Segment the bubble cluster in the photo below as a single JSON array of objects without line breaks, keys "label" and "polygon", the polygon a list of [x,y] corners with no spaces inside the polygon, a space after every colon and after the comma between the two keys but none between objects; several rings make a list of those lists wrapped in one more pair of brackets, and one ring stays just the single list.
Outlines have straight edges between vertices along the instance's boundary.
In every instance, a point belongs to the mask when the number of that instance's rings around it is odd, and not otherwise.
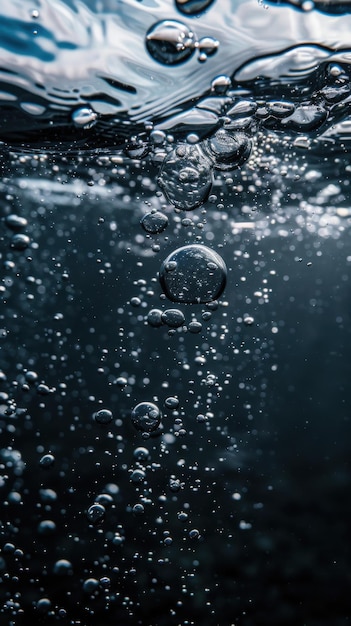
[{"label": "bubble cluster", "polygon": [[199,244],[191,244],[177,249],[168,256],[161,265],[159,276],[161,286],[168,299],[174,302],[193,304],[200,303],[207,303],[217,299],[222,294],[226,284],[227,270],[225,263],[219,254],[207,247]]},{"label": "bubble cluster", "polygon": [[169,202],[178,208],[185,210],[192,210],[202,205],[208,198],[212,185],[212,170],[210,161],[203,153],[197,145],[192,146],[184,144],[180,144],[167,155],[162,165],[158,181],[160,186]]}]

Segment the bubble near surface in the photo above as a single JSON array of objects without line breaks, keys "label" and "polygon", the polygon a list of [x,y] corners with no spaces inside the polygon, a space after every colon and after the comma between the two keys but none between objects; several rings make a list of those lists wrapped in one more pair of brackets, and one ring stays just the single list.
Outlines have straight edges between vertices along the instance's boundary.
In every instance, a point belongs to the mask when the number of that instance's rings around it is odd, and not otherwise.
[{"label": "bubble near surface", "polygon": [[214,0],[176,0],[175,3],[177,10],[185,15],[194,16],[198,15],[203,12],[211,6],[214,2]]},{"label": "bubble near surface", "polygon": [[72,114],[72,121],[75,127],[85,129],[89,129],[95,125],[98,117],[96,112],[89,107],[81,107],[81,108],[74,110]]},{"label": "bubble near surface", "polygon": [[146,48],[153,59],[158,62],[165,65],[175,65],[183,62],[189,59],[192,55],[195,49],[196,38],[193,32],[187,26],[180,22],[173,20],[164,20],[151,27],[146,36]]},{"label": "bubble near surface", "polygon": [[161,265],[159,276],[161,286],[168,299],[174,302],[194,304],[199,303],[207,303],[216,299],[222,294],[226,284],[227,270],[225,263],[219,254],[207,247],[200,244],[192,244],[180,248],[171,253]]},{"label": "bubble near surface", "polygon": [[224,171],[235,169],[244,163],[249,158],[251,151],[251,140],[244,133],[228,131],[224,129],[220,129],[210,138],[205,142],[204,146],[208,155],[214,163],[213,164],[215,168]]},{"label": "bubble near surface", "polygon": [[191,146],[185,144],[181,144],[168,154],[163,163],[158,181],[159,185],[167,198],[175,207],[185,210],[192,210],[202,205],[207,199],[211,190],[213,180],[210,160],[206,157],[197,145]]},{"label": "bubble near surface", "polygon": [[138,430],[143,432],[148,433],[155,431],[158,427],[160,423],[161,419],[161,413],[158,407],[154,403],[148,402],[141,402],[134,407],[131,414],[131,418],[133,426]]}]

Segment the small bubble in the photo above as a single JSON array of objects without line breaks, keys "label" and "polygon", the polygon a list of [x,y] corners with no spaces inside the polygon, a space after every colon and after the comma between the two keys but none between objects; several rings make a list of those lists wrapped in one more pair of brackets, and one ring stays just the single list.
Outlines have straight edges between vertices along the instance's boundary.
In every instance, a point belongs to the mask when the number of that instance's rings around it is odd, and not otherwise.
[{"label": "small bubble", "polygon": [[204,143],[204,147],[208,156],[213,160],[213,164],[215,168],[224,171],[231,170],[240,166],[249,158],[251,150],[251,141],[244,133],[228,131],[224,129],[220,129],[209,139]]},{"label": "small bubble", "polygon": [[104,519],[106,510],[104,506],[101,504],[96,503],[96,504],[91,505],[87,511],[87,518],[93,525],[101,523]]},{"label": "small bubble", "polygon": [[206,10],[213,4],[214,0],[176,0],[175,2],[177,10],[186,15],[193,16],[198,15]]},{"label": "small bubble", "polygon": [[83,584],[83,591],[86,593],[90,594],[97,590],[97,589],[99,586],[99,581],[94,578],[89,578],[85,580]]},{"label": "small bubble", "polygon": [[7,216],[6,215],[5,222],[6,226],[12,230],[15,231],[23,230],[28,224],[27,219],[23,217],[16,214],[11,214]]},{"label": "small bubble", "polygon": [[168,224],[168,219],[166,215],[158,211],[145,214],[141,220],[141,224],[145,231],[151,234],[159,234],[163,232],[166,228]]},{"label": "small bubble", "polygon": [[211,90],[217,94],[218,95],[224,95],[227,91],[231,85],[231,80],[229,76],[225,75],[220,75],[213,79],[213,80],[211,84]]},{"label": "small bubble", "polygon": [[151,309],[148,314],[147,317],[147,321],[150,326],[155,327],[159,327],[163,325],[162,316],[162,311],[158,309]]},{"label": "small bubble", "polygon": [[243,320],[245,325],[250,326],[252,326],[254,323],[254,318],[251,316],[244,316]]},{"label": "small bubble", "polygon": [[15,250],[20,251],[25,250],[30,244],[30,239],[27,235],[20,233],[18,233],[14,235],[13,236],[10,243],[11,248]]},{"label": "small bubble", "polygon": [[146,36],[146,46],[149,53],[155,61],[165,65],[175,65],[183,62],[189,59],[195,50],[196,38],[194,34],[187,26],[180,22],[173,20],[164,20],[151,27]]},{"label": "small bubble", "polygon": [[56,531],[56,524],[51,520],[43,520],[39,523],[38,528],[38,532],[42,535],[50,535]]},{"label": "small bubble", "polygon": [[[205,246],[198,244],[192,244],[178,249],[171,253],[166,259],[161,266],[159,274],[159,278],[161,286],[167,298],[174,302],[197,303],[208,303],[214,300],[220,296],[225,288],[227,272],[226,266],[219,254]],[[168,268],[170,263],[176,263],[174,270],[170,272]]]},{"label": "small bubble", "polygon": [[174,410],[178,408],[179,406],[179,399],[173,396],[172,396],[165,398],[165,406],[170,409]]},{"label": "small bubble", "polygon": [[149,451],[147,448],[143,447],[140,446],[135,449],[133,455],[136,460],[141,461],[148,459],[150,455]]},{"label": "small bubble", "polygon": [[141,299],[138,297],[132,297],[130,300],[130,304],[134,307],[139,307],[141,304]]},{"label": "small bubble", "polygon": [[211,56],[216,53],[219,47],[219,42],[218,40],[211,37],[204,37],[199,40],[198,45],[199,52],[206,55],[206,57]]},{"label": "small bubble", "polygon": [[188,325],[188,330],[193,334],[197,334],[201,332],[202,330],[202,324],[199,322],[195,320],[192,320]]},{"label": "small bubble", "polygon": [[146,476],[144,471],[140,469],[135,469],[131,474],[130,478],[133,483],[142,483],[145,479]]},{"label": "small bubble", "polygon": [[133,426],[138,430],[144,432],[149,433],[156,430],[160,423],[162,415],[158,407],[154,403],[148,402],[142,402],[137,405],[133,409],[131,414],[131,418]]},{"label": "small bubble", "polygon": [[138,503],[134,505],[132,510],[135,515],[142,515],[144,512],[144,506],[140,503]]},{"label": "small bubble", "polygon": [[72,575],[73,571],[73,568],[71,562],[65,559],[61,559],[57,561],[56,562],[53,569],[53,573],[57,575],[63,576]]},{"label": "small bubble", "polygon": [[181,311],[177,309],[166,309],[162,314],[162,320],[164,324],[171,328],[176,328],[180,327],[184,324],[185,320],[184,314]]},{"label": "small bubble", "polygon": [[39,462],[40,467],[47,469],[51,468],[54,464],[55,463],[55,459],[54,455],[50,454],[44,454],[46,455],[42,456]]},{"label": "small bubble", "polygon": [[102,409],[98,411],[93,415],[93,416],[96,422],[100,424],[107,424],[111,423],[113,419],[113,415],[111,411],[107,409]]},{"label": "small bubble", "polygon": [[89,107],[82,107],[72,112],[72,121],[74,125],[78,128],[89,129],[95,125],[98,117],[97,113]]}]

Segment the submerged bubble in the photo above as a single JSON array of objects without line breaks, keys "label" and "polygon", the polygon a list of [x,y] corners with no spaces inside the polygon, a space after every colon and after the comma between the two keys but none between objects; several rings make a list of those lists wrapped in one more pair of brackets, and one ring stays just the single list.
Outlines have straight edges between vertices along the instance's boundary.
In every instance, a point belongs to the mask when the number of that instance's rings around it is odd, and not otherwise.
[{"label": "submerged bubble", "polygon": [[182,326],[184,324],[185,320],[184,314],[180,310],[176,309],[166,309],[162,314],[162,320],[164,324],[171,328],[178,328]]},{"label": "submerged bubble", "polygon": [[158,327],[162,326],[163,322],[162,321],[162,311],[158,309],[151,309],[148,314],[147,317],[147,321],[150,326],[154,327]]},{"label": "submerged bubble", "polygon": [[113,419],[113,415],[111,411],[107,409],[101,409],[95,413],[93,417],[94,417],[95,421],[100,424],[106,424],[110,423]]},{"label": "submerged bubble", "polygon": [[106,511],[105,507],[101,504],[92,504],[87,511],[87,517],[89,521],[93,524],[98,524],[103,521]]},{"label": "submerged bubble", "polygon": [[149,213],[145,214],[141,220],[141,224],[145,231],[151,234],[159,234],[163,232],[166,228],[168,224],[168,220],[167,216],[159,211],[154,211]]},{"label": "submerged bubble", "polygon": [[44,468],[45,469],[51,468],[54,465],[55,461],[55,457],[51,454],[50,453],[42,456],[39,462],[40,467]]},{"label": "submerged bubble", "polygon": [[198,15],[203,12],[207,9],[213,4],[214,0],[176,0],[175,2],[177,10],[184,14],[191,16]]},{"label": "submerged bubble", "polygon": [[22,233],[18,233],[14,235],[13,234],[10,245],[12,249],[19,251],[25,250],[30,244],[30,238],[26,235]]},{"label": "submerged bubble", "polygon": [[151,27],[146,36],[146,46],[149,53],[155,61],[167,65],[175,65],[183,62],[190,58],[195,50],[196,38],[193,32],[187,26],[180,22],[173,20],[164,20]]},{"label": "submerged bubble", "polygon": [[205,246],[198,244],[192,244],[178,249],[171,253],[162,264],[159,274],[160,284],[167,298],[175,302],[196,303],[207,303],[213,301],[221,295],[225,287],[226,282],[227,270],[225,263],[219,254]]},{"label": "submerged bubble", "polygon": [[94,110],[89,107],[82,107],[72,112],[72,121],[74,125],[78,128],[89,129],[94,126],[97,120],[97,114]]},{"label": "submerged bubble", "polygon": [[204,143],[204,147],[209,157],[213,160],[214,168],[224,171],[236,168],[243,164],[249,157],[251,152],[251,141],[244,133],[238,132],[234,132],[223,129],[220,129],[209,139]]},{"label": "submerged bubble", "polygon": [[131,415],[132,424],[137,430],[149,433],[156,430],[160,424],[161,418],[161,413],[158,407],[154,403],[148,402],[142,402],[137,405],[133,408]]},{"label": "submerged bubble", "polygon": [[5,222],[7,227],[14,231],[19,231],[25,228],[28,224],[27,219],[23,217],[16,214],[11,214],[7,216],[6,215]]},{"label": "submerged bubble", "polygon": [[206,201],[210,192],[212,185],[212,173],[211,164],[209,160],[197,145],[193,145],[181,144],[169,153],[163,163],[158,182],[168,200],[176,207],[185,210],[191,210],[200,206]]}]

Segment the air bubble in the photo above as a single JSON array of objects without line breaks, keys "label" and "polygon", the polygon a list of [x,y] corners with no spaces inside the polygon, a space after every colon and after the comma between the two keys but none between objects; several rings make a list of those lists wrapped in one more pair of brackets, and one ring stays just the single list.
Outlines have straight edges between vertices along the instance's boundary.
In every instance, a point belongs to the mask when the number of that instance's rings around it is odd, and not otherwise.
[{"label": "air bubble", "polygon": [[16,214],[11,214],[7,216],[6,215],[5,222],[7,227],[14,231],[18,231],[22,230],[26,227],[28,223],[26,218],[23,217]]},{"label": "air bubble", "polygon": [[51,454],[44,454],[46,455],[42,456],[39,462],[40,467],[47,469],[51,468],[54,465],[55,461],[55,457]]},{"label": "air bubble", "polygon": [[155,327],[159,327],[163,325],[162,318],[162,311],[158,309],[153,309],[151,310],[150,310],[147,316],[147,321],[150,326]]},{"label": "air bubble", "polygon": [[92,504],[87,511],[87,517],[89,521],[90,522],[95,525],[101,523],[104,519],[106,511],[105,507],[101,504]]},{"label": "air bubble", "polygon": [[159,234],[163,232],[166,228],[168,224],[168,219],[166,215],[159,211],[156,211],[145,214],[141,220],[141,224],[145,231],[150,234]]},{"label": "air bubble", "polygon": [[102,424],[107,424],[113,421],[113,415],[111,411],[107,409],[102,409],[94,413],[94,418],[97,423]]},{"label": "air bubble", "polygon": [[94,110],[89,107],[82,107],[72,112],[72,121],[74,125],[78,128],[89,129],[94,126],[97,120],[98,116]]},{"label": "air bubble", "polygon": [[19,251],[25,250],[30,244],[30,238],[26,235],[22,233],[18,233],[14,235],[13,236],[11,240],[11,245],[10,243],[12,249]]},{"label": "air bubble", "polygon": [[163,163],[158,182],[166,197],[172,204],[178,208],[185,210],[192,210],[202,205],[208,198],[212,185],[212,173],[211,164],[209,160],[197,145],[192,145],[182,144],[169,153]]},{"label": "air bubble", "polygon": [[197,334],[201,332],[202,330],[202,324],[199,322],[195,320],[194,320],[190,322],[188,326],[188,330],[193,334]]},{"label": "air bubble", "polygon": [[185,320],[184,314],[179,310],[177,309],[166,309],[162,314],[162,319],[163,323],[167,325],[170,328],[178,328],[182,326],[184,324]]},{"label": "air bubble", "polygon": [[227,91],[231,85],[231,80],[229,76],[225,75],[220,75],[213,79],[213,80],[211,84],[211,90],[215,92],[216,94],[220,95],[224,95]]},{"label": "air bubble", "polygon": [[72,563],[69,561],[65,559],[61,559],[57,561],[56,562],[53,569],[53,573],[57,575],[62,576],[72,575],[73,571]]},{"label": "air bubble", "polygon": [[186,15],[193,16],[200,14],[206,10],[213,4],[214,0],[176,0],[175,4],[178,11]]},{"label": "air bubble", "polygon": [[154,403],[148,402],[142,402],[137,405],[133,409],[131,414],[131,418],[133,426],[138,430],[147,433],[154,431],[158,428],[161,420],[161,413],[158,407]]},{"label": "air bubble", "polygon": [[165,399],[165,406],[170,409],[174,410],[178,408],[179,406],[179,399],[175,397],[171,396]]},{"label": "air bubble", "polygon": [[249,158],[251,151],[251,141],[244,133],[228,131],[224,129],[220,129],[209,139],[203,144],[209,157],[213,160],[213,164],[215,168],[223,171],[227,171],[238,167],[244,163]]},{"label": "air bubble", "polygon": [[[160,283],[163,290],[168,299],[174,302],[181,302],[194,304],[199,303],[208,303],[218,298],[222,293],[225,287],[226,282],[227,270],[225,263],[219,254],[205,246],[198,244],[193,244],[179,248],[170,254],[165,260],[160,268],[159,277]],[[170,263],[177,263],[170,271]]]},{"label": "air bubble", "polygon": [[195,49],[196,42],[196,38],[194,34],[187,26],[180,22],[173,20],[165,20],[154,25],[148,32],[146,36],[146,46],[149,53],[154,60],[165,65],[175,65],[183,62],[189,59],[192,55]]}]

